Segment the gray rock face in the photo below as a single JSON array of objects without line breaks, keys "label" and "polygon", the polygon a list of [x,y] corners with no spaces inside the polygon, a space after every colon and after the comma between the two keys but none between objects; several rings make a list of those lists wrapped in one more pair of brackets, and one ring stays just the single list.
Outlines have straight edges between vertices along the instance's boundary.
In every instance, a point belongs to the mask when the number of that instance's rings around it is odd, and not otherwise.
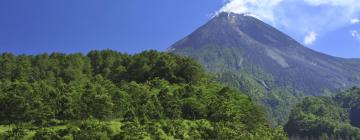
[{"label": "gray rock face", "polygon": [[[244,69],[251,72],[254,66],[273,77],[273,86],[292,86],[294,89],[299,90],[308,95],[319,95],[325,90],[336,91],[360,84],[360,59],[347,59],[330,56],[322,53],[317,52],[305,47],[290,37],[267,24],[253,17],[242,14],[226,13],[220,13],[204,25],[188,36],[176,43],[168,49],[171,52],[192,57],[204,65],[209,71],[217,73],[227,71],[241,75]],[[266,82],[267,79],[257,76],[253,73],[254,77]]]}]

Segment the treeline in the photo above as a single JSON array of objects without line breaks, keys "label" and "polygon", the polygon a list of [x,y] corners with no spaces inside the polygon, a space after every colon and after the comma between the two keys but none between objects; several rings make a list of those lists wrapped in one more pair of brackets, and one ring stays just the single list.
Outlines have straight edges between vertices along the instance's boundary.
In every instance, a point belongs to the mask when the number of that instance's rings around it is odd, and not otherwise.
[{"label": "treeline", "polygon": [[303,93],[295,89],[291,81],[280,81],[288,84],[284,85],[278,85],[278,81],[276,81],[276,77],[250,62],[246,59],[242,58],[241,54],[233,52],[244,52],[239,48],[209,45],[206,49],[201,49],[197,50],[192,47],[185,47],[174,51],[174,53],[185,56],[188,56],[194,59],[205,67],[207,71],[215,74],[216,80],[225,85],[239,90],[250,97],[255,102],[261,105],[265,109],[267,118],[273,126],[283,126],[287,122],[291,109],[304,97]]},{"label": "treeline", "polygon": [[266,120],[262,109],[251,101],[247,96],[232,89],[220,85],[212,80],[197,63],[190,59],[170,54],[153,51],[147,51],[134,55],[128,55],[109,50],[103,51],[92,51],[85,56],[81,54],[62,54],[58,53],[37,55],[14,55],[10,53],[5,53],[0,56],[0,124],[12,128],[0,134],[0,139],[127,139],[261,139],[266,138],[270,140],[287,139],[281,129],[273,129]]},{"label": "treeline", "polygon": [[305,98],[303,102],[297,105],[295,109],[293,109],[288,122],[284,128],[291,138],[295,140],[300,139],[311,139],[336,140],[340,139],[349,140],[356,140],[360,139],[360,88],[355,87],[351,89],[333,97],[321,97],[317,98],[313,97],[309,97]]},{"label": "treeline", "polygon": [[[291,86],[283,87],[277,87],[273,85],[273,82],[269,82],[260,80],[256,80],[250,73],[244,72],[240,75],[229,72],[225,72],[216,74],[216,78],[219,82],[231,87],[238,89],[243,92],[247,95],[255,102],[262,106],[266,112],[267,120],[270,121],[273,126],[284,126],[288,119],[291,109],[300,101],[301,101],[304,96],[301,91],[294,90]],[[267,75],[259,72],[261,75]],[[265,78],[259,78],[262,79],[267,79]]]}]

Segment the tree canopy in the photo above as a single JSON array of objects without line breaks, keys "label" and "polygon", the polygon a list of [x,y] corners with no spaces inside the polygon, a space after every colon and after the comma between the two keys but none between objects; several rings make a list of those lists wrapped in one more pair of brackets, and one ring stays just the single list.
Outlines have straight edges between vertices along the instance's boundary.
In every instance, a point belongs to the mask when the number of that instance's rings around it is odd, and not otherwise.
[{"label": "tree canopy", "polygon": [[9,131],[2,132],[0,126],[0,139],[120,139],[253,139],[266,138],[270,140],[287,139],[282,130],[272,128],[265,118],[264,111],[247,96],[235,90],[221,85],[216,82],[206,73],[200,65],[190,59],[171,54],[154,51],[146,51],[142,53],[133,55],[124,54],[110,50],[92,51],[85,56],[81,54],[63,54],[59,53],[35,55],[14,55],[10,53],[5,53],[0,56],[0,123],[11,127]]},{"label": "tree canopy", "polygon": [[355,87],[333,97],[309,97],[305,98],[303,102],[299,104],[293,109],[288,122],[284,128],[285,130],[291,137],[295,139],[299,137],[302,138],[309,138],[332,139],[346,139],[355,140],[360,139],[360,125],[359,121],[360,113],[360,89]]}]

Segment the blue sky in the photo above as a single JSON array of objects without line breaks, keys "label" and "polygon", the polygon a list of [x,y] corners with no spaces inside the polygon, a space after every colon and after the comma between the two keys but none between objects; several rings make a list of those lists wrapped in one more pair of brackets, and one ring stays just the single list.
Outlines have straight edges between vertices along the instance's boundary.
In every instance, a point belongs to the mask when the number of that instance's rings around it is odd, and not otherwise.
[{"label": "blue sky", "polygon": [[108,48],[129,53],[136,53],[145,50],[151,49],[164,50],[176,41],[187,35],[206,22],[209,18],[211,13],[221,8],[223,1],[221,0],[210,2],[207,0],[139,0],[0,0],[0,52],[9,51],[18,54],[24,53],[29,54],[33,54],[56,51],[61,52],[87,52],[93,49],[104,49]]},{"label": "blue sky", "polygon": [[210,19],[214,13],[222,11],[242,13],[252,13],[258,18],[272,25],[291,36],[308,47],[334,56],[360,58],[360,25],[358,20],[360,16],[360,3],[355,0],[0,0],[0,52],[8,51],[18,54],[35,54],[54,51],[67,53],[78,52],[86,53],[90,50],[108,48],[129,53],[136,53],[145,50],[154,49],[162,51],[178,40],[189,34]]}]

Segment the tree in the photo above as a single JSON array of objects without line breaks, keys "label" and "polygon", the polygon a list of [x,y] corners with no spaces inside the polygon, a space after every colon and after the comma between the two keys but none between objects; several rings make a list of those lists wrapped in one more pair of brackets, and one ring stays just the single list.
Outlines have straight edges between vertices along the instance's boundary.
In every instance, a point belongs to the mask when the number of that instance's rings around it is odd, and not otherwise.
[{"label": "tree", "polygon": [[83,113],[82,117],[85,118],[94,117],[100,119],[104,119],[109,117],[112,115],[112,111],[113,105],[111,97],[108,92],[107,90],[97,83],[89,83],[85,86],[85,90],[83,94],[82,92],[81,98],[82,104],[82,113]]},{"label": "tree", "polygon": [[[263,111],[245,94],[219,84],[206,73],[200,65],[190,59],[171,54],[154,51],[146,51],[140,54],[128,55],[109,50],[103,51],[91,51],[88,55],[52,53],[51,55],[45,54],[31,56],[23,55],[17,56],[6,53],[0,56],[0,125],[8,124],[12,126],[22,124],[26,124],[4,135],[10,139],[23,137],[35,139],[179,139],[259,139],[263,137],[276,140],[285,138],[284,133],[276,129],[272,129],[266,121]],[[323,114],[328,114],[327,109],[323,109]]]}]

